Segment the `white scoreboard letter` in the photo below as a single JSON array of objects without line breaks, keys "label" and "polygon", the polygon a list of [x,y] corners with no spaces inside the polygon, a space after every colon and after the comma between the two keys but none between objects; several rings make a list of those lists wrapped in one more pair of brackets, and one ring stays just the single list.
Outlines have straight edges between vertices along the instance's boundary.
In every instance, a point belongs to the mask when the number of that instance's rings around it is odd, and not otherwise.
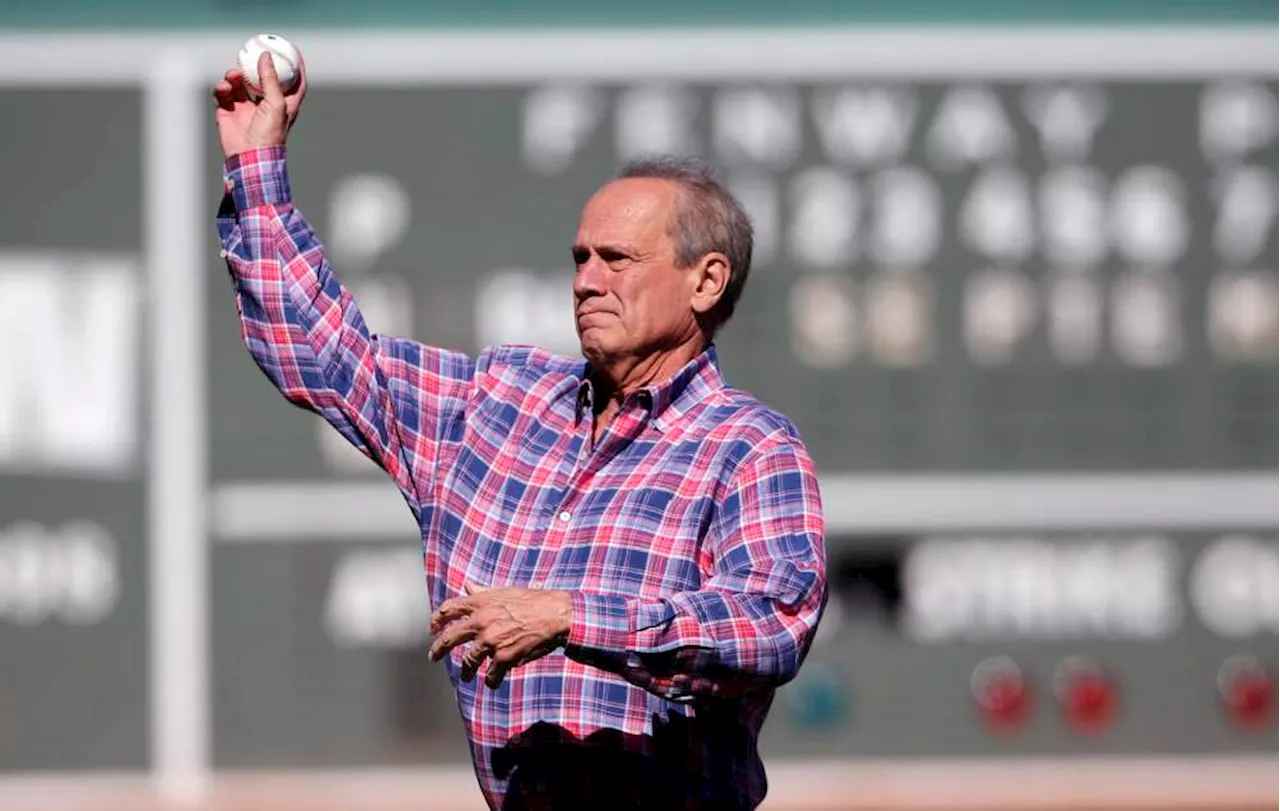
[{"label": "white scoreboard letter", "polygon": [[867,286],[867,333],[872,354],[877,362],[888,366],[909,367],[922,365],[932,357],[935,345],[933,317],[934,313],[932,287],[927,277],[916,271],[878,273]]},{"label": "white scoreboard letter", "polygon": [[1097,170],[1078,165],[1069,165],[1052,169],[1042,178],[1039,190],[1040,225],[1043,236],[1043,252],[1047,259],[1061,266],[1084,268],[1093,267],[1106,256],[1108,248],[1106,182]]},{"label": "white scoreboard letter", "polygon": [[1000,101],[990,89],[983,87],[958,87],[947,92],[939,106],[928,135],[928,148],[940,165],[951,168],[958,168],[970,163],[979,163],[1012,156],[1016,150],[1016,139]]},{"label": "white scoreboard letter", "polygon": [[791,340],[792,350],[800,360],[811,367],[827,369],[841,367],[852,361],[857,349],[858,318],[855,303],[854,281],[845,276],[809,274],[797,280],[791,289],[788,305],[791,327]]},{"label": "white scoreboard letter", "polygon": [[1024,108],[1029,119],[1039,132],[1043,153],[1051,159],[1082,161],[1088,157],[1094,135],[1106,117],[1107,107],[1105,96],[1099,88],[1091,86],[1065,87],[1034,87],[1027,91]]},{"label": "white scoreboard letter", "polygon": [[1130,273],[1118,280],[1113,291],[1111,331],[1116,354],[1121,360],[1135,366],[1147,367],[1166,366],[1176,361],[1182,351],[1182,328],[1176,290],[1172,281],[1147,273]]},{"label": "white scoreboard letter", "polygon": [[73,259],[32,255],[0,255],[0,358],[0,468],[18,471],[60,469],[112,475],[125,471],[136,459],[138,429],[140,280],[137,267],[130,261],[101,258]]},{"label": "white scoreboard letter", "polygon": [[697,102],[691,92],[679,85],[654,84],[636,87],[628,90],[619,97],[615,114],[615,152],[624,161],[654,154],[690,155],[699,152],[699,143],[694,131],[693,121],[697,111]]},{"label": "white scoreboard letter", "polygon": [[476,339],[480,347],[501,343],[519,343],[533,345],[564,354],[576,354],[580,349],[572,312],[572,273],[563,273],[544,276],[522,268],[496,270],[481,281],[476,292],[475,307]]},{"label": "white scoreboard letter", "polygon": [[402,648],[420,645],[427,637],[430,608],[423,578],[421,553],[411,549],[358,549],[345,554],[335,566],[326,598],[322,623],[334,643],[342,647]]},{"label": "white scoreboard letter", "polygon": [[1278,603],[1277,548],[1274,539],[1266,543],[1255,537],[1240,535],[1220,538],[1202,552],[1194,564],[1190,579],[1191,600],[1201,620],[1211,631],[1227,637],[1240,638],[1267,631],[1274,634],[1277,628]]},{"label": "white scoreboard letter", "polygon": [[842,172],[831,168],[813,168],[795,176],[791,189],[791,207],[794,212],[789,227],[790,252],[799,263],[816,267],[837,267],[850,265],[856,254],[858,229],[861,215],[861,199],[855,183]]},{"label": "white scoreboard letter", "polygon": [[966,344],[974,361],[983,365],[1004,365],[1010,363],[1018,345],[1031,329],[1036,319],[1036,299],[1032,283],[1021,272],[1001,270],[986,270],[975,275],[966,283],[964,295],[963,325]]},{"label": "white scoreboard letter", "polygon": [[1219,255],[1232,264],[1241,265],[1253,261],[1259,256],[1276,227],[1277,201],[1277,180],[1275,174],[1266,168],[1254,166],[1239,166],[1225,170],[1216,177],[1211,188],[1217,207],[1217,217],[1214,224],[1214,243]]},{"label": "white scoreboard letter", "polygon": [[1049,284],[1047,322],[1049,342],[1052,352],[1062,363],[1074,365],[1089,363],[1096,358],[1101,344],[1103,320],[1100,286],[1096,279],[1082,274],[1063,272]]},{"label": "white scoreboard letter", "polygon": [[1118,179],[1113,189],[1111,215],[1116,246],[1132,266],[1168,266],[1182,256],[1190,237],[1190,227],[1184,204],[1182,185],[1176,174],[1164,167],[1145,165],[1128,168]]},{"label": "white scoreboard letter", "polygon": [[917,107],[915,96],[911,89],[865,88],[849,88],[816,94],[813,101],[814,124],[820,141],[828,160],[854,166],[897,162],[903,155],[910,140]]},{"label": "white scoreboard letter", "polygon": [[1033,212],[1026,180],[1017,170],[1002,165],[986,171],[975,180],[962,204],[959,216],[959,231],[966,244],[990,260],[999,263],[1015,263],[1026,259],[1035,246],[1035,232]]},{"label": "white scoreboard letter", "polygon": [[578,85],[553,85],[535,89],[526,95],[522,108],[521,146],[526,165],[535,172],[545,175],[559,174],[568,168],[577,154],[597,128],[603,113],[603,100],[598,92],[591,88]]},{"label": "white scoreboard letter", "polygon": [[1237,159],[1266,144],[1277,135],[1277,108],[1275,96],[1262,85],[1243,81],[1229,81],[1212,86],[1205,90],[1200,106],[1200,138],[1203,151],[1210,158],[1216,160]]},{"label": "white scoreboard letter", "polygon": [[384,253],[397,245],[407,232],[411,218],[411,198],[399,180],[387,175],[367,173],[343,177],[334,185],[329,198],[330,235],[328,241],[331,258],[340,271],[348,274],[370,269]]},{"label": "white scoreboard letter", "polygon": [[870,238],[871,255],[883,268],[921,268],[934,257],[941,237],[943,216],[941,195],[934,180],[922,171],[914,168],[905,167],[881,171],[876,175],[873,188],[873,213]]},{"label": "white scoreboard letter", "polygon": [[1277,350],[1278,294],[1275,270],[1268,273],[1229,273],[1216,276],[1210,284],[1209,292],[1207,329],[1210,345],[1218,358],[1230,362],[1274,362]]},{"label": "white scoreboard letter", "polygon": [[743,88],[723,90],[718,93],[714,103],[713,128],[715,148],[720,159],[730,163],[744,163],[783,168],[792,163],[799,153],[801,145],[801,119],[799,102],[794,92],[785,89]]}]

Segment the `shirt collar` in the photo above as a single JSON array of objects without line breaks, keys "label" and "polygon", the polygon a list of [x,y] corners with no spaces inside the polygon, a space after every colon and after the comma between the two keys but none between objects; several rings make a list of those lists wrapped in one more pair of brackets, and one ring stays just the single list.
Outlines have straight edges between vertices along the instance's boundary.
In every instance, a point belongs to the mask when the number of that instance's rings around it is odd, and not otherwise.
[{"label": "shirt collar", "polygon": [[[646,406],[655,427],[665,432],[683,414],[708,395],[723,388],[725,384],[719,365],[716,346],[710,345],[678,371],[675,375],[663,382],[645,387],[632,395]],[[584,367],[583,378],[578,388],[577,415],[579,420],[591,413],[595,394],[590,375],[590,364]]]}]

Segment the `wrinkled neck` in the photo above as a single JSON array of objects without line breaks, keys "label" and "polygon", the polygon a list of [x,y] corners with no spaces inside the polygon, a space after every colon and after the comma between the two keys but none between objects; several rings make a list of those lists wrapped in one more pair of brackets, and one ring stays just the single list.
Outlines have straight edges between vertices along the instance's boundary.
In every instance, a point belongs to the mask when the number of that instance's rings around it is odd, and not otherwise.
[{"label": "wrinkled neck", "polygon": [[664,382],[672,378],[685,366],[706,349],[709,344],[705,337],[700,334],[692,339],[671,348],[655,352],[640,358],[625,358],[599,365],[593,364],[592,380],[596,388],[595,412],[599,415],[604,414],[611,415],[624,400],[633,393]]}]

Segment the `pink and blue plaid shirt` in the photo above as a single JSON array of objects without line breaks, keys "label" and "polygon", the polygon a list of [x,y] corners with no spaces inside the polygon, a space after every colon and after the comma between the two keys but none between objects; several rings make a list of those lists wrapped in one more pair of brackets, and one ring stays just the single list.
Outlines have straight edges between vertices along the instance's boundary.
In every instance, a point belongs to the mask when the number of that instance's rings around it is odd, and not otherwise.
[{"label": "pink and blue plaid shirt", "polygon": [[433,607],[462,592],[464,583],[566,590],[572,595],[572,627],[565,647],[513,670],[497,690],[459,679],[462,645],[447,659],[482,792],[493,808],[753,808],[767,787],[756,741],[776,687],[796,675],[809,647],[826,599],[824,528],[815,470],[793,424],[743,392],[725,385],[711,347],[667,382],[631,394],[593,447],[592,385],[585,362],[518,345],[487,349],[474,360],[464,354],[370,333],[355,303],[327,263],[320,242],[291,200],[283,147],[236,155],[224,167],[228,191],[217,220],[241,315],[242,337],[257,364],[290,401],[318,413],[392,476],[419,522],[427,582]]}]

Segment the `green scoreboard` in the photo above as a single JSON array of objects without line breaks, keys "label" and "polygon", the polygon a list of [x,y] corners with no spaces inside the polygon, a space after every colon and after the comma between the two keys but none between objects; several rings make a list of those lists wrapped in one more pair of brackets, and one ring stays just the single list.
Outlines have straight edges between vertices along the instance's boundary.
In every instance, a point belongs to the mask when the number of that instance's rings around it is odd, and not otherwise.
[{"label": "green scoreboard", "polygon": [[[781,691],[762,744],[768,757],[1259,756],[1276,751],[1277,90],[1274,35],[1243,28],[1134,30],[1028,28],[805,30],[290,34],[307,56],[312,90],[288,149],[294,192],[374,329],[473,352],[498,341],[530,342],[573,354],[569,247],[581,204],[623,161],[659,152],[705,156],[751,212],[757,235],[756,263],[739,312],[719,343],[727,378],[794,418],[819,464],[827,518],[833,601],[802,676]],[[254,367],[243,347],[213,225],[222,165],[206,93],[240,46],[231,35],[10,35],[0,53],[0,127],[0,336],[0,710],[0,770],[318,768],[467,761],[445,674],[426,660],[426,594],[414,521],[390,482],[319,420],[288,406]]]}]

